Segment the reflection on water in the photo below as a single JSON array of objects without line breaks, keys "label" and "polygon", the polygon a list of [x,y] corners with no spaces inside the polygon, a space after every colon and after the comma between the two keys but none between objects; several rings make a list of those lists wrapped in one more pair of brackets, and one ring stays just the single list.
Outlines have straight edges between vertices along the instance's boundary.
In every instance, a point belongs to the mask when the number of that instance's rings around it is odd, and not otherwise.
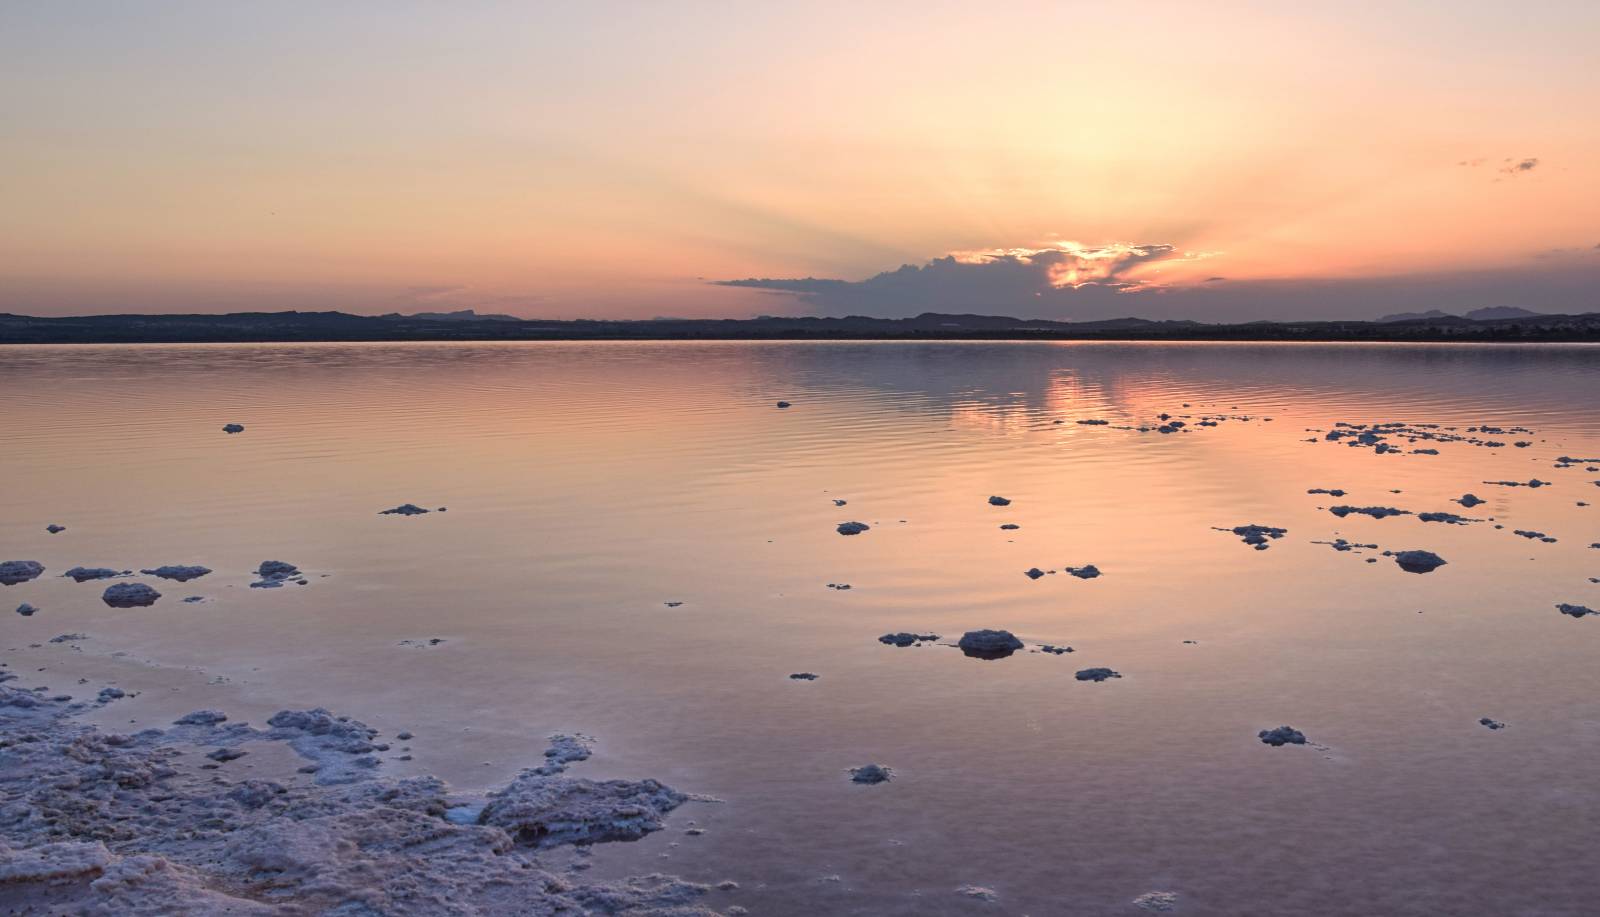
[{"label": "reflection on water", "polygon": [[[15,348],[0,350],[0,385],[6,393],[0,557],[43,561],[46,577],[2,592],[43,610],[5,621],[7,647],[81,630],[84,651],[197,669],[250,713],[322,703],[386,729],[416,732],[415,761],[386,764],[394,773],[437,773],[462,786],[490,786],[538,759],[549,732],[575,729],[601,738],[587,775],[653,776],[724,801],[681,809],[667,832],[604,851],[595,872],[665,871],[742,886],[713,900],[768,914],[1127,914],[1147,891],[1175,892],[1180,913],[1584,914],[1600,894],[1600,875],[1586,862],[1600,805],[1600,619],[1563,617],[1555,603],[1600,604],[1596,471],[1552,467],[1555,456],[1600,457],[1600,350],[1590,347],[1159,344],[631,343]],[[1321,438],[1335,421],[1527,426],[1529,447],[1439,444],[1440,455],[1382,454]],[[166,583],[154,608],[113,610],[59,572],[76,565],[124,569],[196,562],[219,572],[187,584]],[[944,644],[977,628],[1006,628],[1026,642],[1075,648],[975,660]],[[150,691],[103,714],[151,722],[197,706],[191,693]],[[1333,540],[1438,552],[1449,564],[1428,575],[1407,574],[1377,551],[1334,551]],[[1334,503],[1456,513],[1492,521],[1460,525],[1328,513]],[[251,591],[252,571],[265,558],[298,564],[311,585]],[[1259,552],[1222,529],[1249,523],[1288,529]],[[1315,747],[1264,747],[1255,733],[1284,724],[1304,731]],[[890,783],[855,785],[848,770],[872,762],[894,769]],[[894,631],[942,634],[940,643],[900,648],[876,639]],[[1182,433],[1136,432],[1163,413],[1189,419]],[[450,511],[412,517],[377,515],[404,501]],[[1094,564],[1103,576],[1023,575]],[[1554,483],[1536,490],[1483,484],[1536,477]],[[1097,683],[1073,675],[1097,666],[1123,675]],[[993,903],[957,894],[967,884],[995,890]],[[1469,511],[1450,501],[1470,490],[1489,502]],[[863,535],[840,537],[842,521],[867,522]]]}]

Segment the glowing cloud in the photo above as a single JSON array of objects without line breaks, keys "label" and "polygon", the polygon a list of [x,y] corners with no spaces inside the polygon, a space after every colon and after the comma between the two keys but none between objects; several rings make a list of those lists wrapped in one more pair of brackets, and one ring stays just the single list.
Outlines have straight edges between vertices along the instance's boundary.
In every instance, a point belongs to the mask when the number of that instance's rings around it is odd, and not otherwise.
[{"label": "glowing cloud", "polygon": [[954,252],[919,265],[908,264],[858,282],[807,277],[790,279],[756,278],[716,281],[717,285],[791,293],[828,312],[858,309],[873,314],[914,314],[921,311],[975,310],[980,311],[1071,312],[1070,304],[1106,304],[1110,296],[1169,287],[1154,276],[1161,266],[1202,260],[1216,253],[1185,251],[1172,244],[1115,242],[1092,246],[1073,241],[1057,241],[1041,247],[1016,247]]},{"label": "glowing cloud", "polygon": [[1136,269],[1144,265],[1159,262],[1178,262],[1199,260],[1215,253],[1181,252],[1171,244],[1132,244],[1118,241],[1093,248],[1074,241],[1059,241],[1042,248],[1016,248],[955,252],[947,256],[959,264],[980,265],[1007,262],[1041,268],[1048,285],[1051,289],[1079,288],[1089,284],[1128,288],[1151,285],[1150,278],[1136,276]]}]

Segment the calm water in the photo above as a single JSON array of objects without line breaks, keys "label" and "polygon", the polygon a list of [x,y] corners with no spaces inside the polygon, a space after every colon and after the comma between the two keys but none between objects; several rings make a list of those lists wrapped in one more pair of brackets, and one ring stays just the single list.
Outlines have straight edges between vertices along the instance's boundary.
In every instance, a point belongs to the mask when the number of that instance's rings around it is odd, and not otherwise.
[{"label": "calm water", "polygon": [[[280,707],[325,705],[386,730],[413,730],[415,761],[387,763],[388,773],[437,773],[463,788],[487,788],[539,759],[548,733],[575,730],[599,737],[598,754],[578,774],[657,778],[722,801],[680,808],[666,831],[600,852],[595,875],[659,871],[742,885],[709,900],[763,914],[1138,914],[1137,895],[1172,891],[1180,914],[1593,914],[1599,901],[1600,619],[1558,615],[1558,601],[1600,607],[1600,509],[1600,472],[1552,467],[1557,455],[1600,459],[1600,350],[1592,347],[807,343],[0,348],[6,422],[0,448],[0,559],[39,559],[47,576],[0,592],[44,609],[29,619],[5,613],[0,646],[52,672],[144,691],[97,714],[108,725],[155,723],[208,704],[257,721]],[[1388,454],[1321,441],[1335,421],[1527,426],[1498,449],[1446,442],[1438,455]],[[219,572],[186,585],[159,583],[165,597],[151,609],[107,610],[97,585],[58,577],[70,565],[137,567],[200,562]],[[950,639],[985,626],[1077,650],[980,662],[946,646],[898,649],[876,641],[885,631],[932,631]],[[1450,564],[1425,576],[1311,542],[1340,536],[1390,549],[1429,548]],[[1455,512],[1495,521],[1461,526],[1328,514],[1336,502]],[[249,570],[269,557],[299,564],[312,585],[251,591]],[[1289,529],[1264,552],[1212,528],[1255,522]],[[1266,748],[1255,732],[1285,723],[1305,731],[1315,747]],[[874,761],[896,770],[888,785],[853,786],[846,769]],[[1131,430],[1163,413],[1190,415],[1188,433]],[[450,510],[410,519],[376,513],[407,500]],[[1105,573],[1096,580],[1022,572],[1093,563]],[[1114,667],[1125,677],[1095,685],[1072,677],[1086,666]],[[81,651],[39,643],[70,630],[90,634]],[[1536,477],[1554,484],[1535,490],[1482,483]],[[1448,501],[1470,490],[1489,502],[1470,511]],[[956,893],[969,883],[995,891],[988,903]],[[833,529],[849,519],[873,528],[848,539]],[[1548,532],[1555,544],[1514,536],[1513,528]],[[1200,428],[1198,414],[1249,416]]]}]

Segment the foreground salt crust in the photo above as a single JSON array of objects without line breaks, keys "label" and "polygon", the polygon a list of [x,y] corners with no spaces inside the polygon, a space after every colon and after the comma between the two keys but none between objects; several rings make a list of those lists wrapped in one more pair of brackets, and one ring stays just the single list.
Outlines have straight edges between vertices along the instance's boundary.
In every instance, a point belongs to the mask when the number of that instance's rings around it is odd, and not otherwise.
[{"label": "foreground salt crust", "polygon": [[[542,867],[537,852],[548,847],[637,837],[661,827],[663,817],[689,797],[654,781],[594,781],[564,776],[565,765],[587,754],[579,739],[558,736],[544,766],[523,773],[465,824],[450,816],[464,808],[436,778],[391,779],[377,776],[375,730],[320,709],[281,712],[262,730],[231,722],[219,711],[195,711],[165,730],[151,729],[132,735],[110,734],[72,720],[83,705],[43,692],[0,685],[0,896],[17,912],[101,915],[326,913],[418,915],[565,914],[713,915],[697,901],[709,888],[661,874],[609,883],[580,883]],[[209,746],[238,753],[265,742],[286,742],[311,763],[314,778],[239,779],[200,751]]]}]

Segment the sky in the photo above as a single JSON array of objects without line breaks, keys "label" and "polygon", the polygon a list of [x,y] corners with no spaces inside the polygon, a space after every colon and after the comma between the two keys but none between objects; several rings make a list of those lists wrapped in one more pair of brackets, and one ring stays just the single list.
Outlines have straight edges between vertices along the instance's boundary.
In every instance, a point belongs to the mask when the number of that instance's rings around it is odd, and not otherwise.
[{"label": "sky", "polygon": [[0,311],[37,315],[335,309],[368,314],[466,309],[552,319],[969,312],[1062,319],[1134,316],[1210,320],[1370,317],[1400,311],[1513,305],[1547,312],[1600,310],[1600,2],[1085,3],[575,2],[81,2],[0,4]]}]

